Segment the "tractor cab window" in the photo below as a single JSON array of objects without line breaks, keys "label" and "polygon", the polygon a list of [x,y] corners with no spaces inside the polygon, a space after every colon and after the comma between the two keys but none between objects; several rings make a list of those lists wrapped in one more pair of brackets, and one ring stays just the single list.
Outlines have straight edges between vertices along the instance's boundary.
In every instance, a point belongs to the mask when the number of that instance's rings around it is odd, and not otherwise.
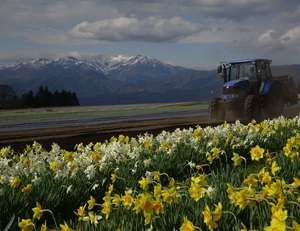
[{"label": "tractor cab window", "polygon": [[261,62],[257,64],[258,73],[258,77],[264,82],[266,78],[270,78],[271,76],[270,64],[266,62]]},{"label": "tractor cab window", "polygon": [[251,63],[237,63],[239,64],[235,64],[231,65],[230,72],[230,80],[248,79],[251,79],[256,78],[256,69],[255,64]]}]

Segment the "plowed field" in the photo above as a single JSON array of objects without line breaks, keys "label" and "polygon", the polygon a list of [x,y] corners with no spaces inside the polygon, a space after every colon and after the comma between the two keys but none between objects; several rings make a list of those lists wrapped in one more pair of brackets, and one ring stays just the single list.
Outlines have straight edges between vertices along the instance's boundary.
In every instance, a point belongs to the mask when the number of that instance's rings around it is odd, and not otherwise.
[{"label": "plowed field", "polygon": [[[209,121],[208,116],[201,116],[177,118],[163,119],[138,121],[134,122],[122,122],[106,124],[88,125],[67,127],[29,130],[23,131],[12,131],[0,132],[0,148],[10,146],[16,151],[22,151],[27,145],[31,145],[35,141],[39,142],[48,151],[53,143],[57,143],[61,148],[72,151],[75,145],[81,143],[85,145],[91,142],[95,143],[98,142],[103,142],[108,139],[108,140],[113,136],[117,137],[121,134],[130,136],[131,137],[146,133],[157,134],[164,130],[169,131],[173,131],[177,128],[185,128],[194,127],[198,125],[202,127],[209,126],[216,126],[222,122],[216,122],[212,123]],[[291,118],[300,114],[300,107],[286,108],[283,114],[286,117]]]}]

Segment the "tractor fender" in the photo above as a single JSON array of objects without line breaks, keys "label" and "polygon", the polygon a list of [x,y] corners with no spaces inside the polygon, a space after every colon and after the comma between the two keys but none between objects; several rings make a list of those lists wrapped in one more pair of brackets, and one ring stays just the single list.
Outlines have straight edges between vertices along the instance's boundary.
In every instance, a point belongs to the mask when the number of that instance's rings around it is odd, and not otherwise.
[{"label": "tractor fender", "polygon": [[264,83],[263,92],[262,90],[262,95],[268,95],[270,91],[270,90],[275,83],[279,83],[279,82],[271,78],[269,79],[267,79]]}]

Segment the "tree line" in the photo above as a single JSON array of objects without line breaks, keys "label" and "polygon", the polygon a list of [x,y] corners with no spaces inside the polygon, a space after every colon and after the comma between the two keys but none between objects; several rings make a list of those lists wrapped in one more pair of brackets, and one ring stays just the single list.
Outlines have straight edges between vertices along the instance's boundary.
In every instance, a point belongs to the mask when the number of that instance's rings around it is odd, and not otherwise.
[{"label": "tree line", "polygon": [[60,92],[56,90],[54,93],[50,92],[47,87],[40,86],[38,90],[34,95],[33,91],[30,91],[21,95],[21,97],[18,97],[12,86],[3,84],[0,87],[0,109],[17,108],[31,108],[48,107],[71,106],[76,106],[80,105],[77,97],[75,92],[72,92],[64,90]]}]

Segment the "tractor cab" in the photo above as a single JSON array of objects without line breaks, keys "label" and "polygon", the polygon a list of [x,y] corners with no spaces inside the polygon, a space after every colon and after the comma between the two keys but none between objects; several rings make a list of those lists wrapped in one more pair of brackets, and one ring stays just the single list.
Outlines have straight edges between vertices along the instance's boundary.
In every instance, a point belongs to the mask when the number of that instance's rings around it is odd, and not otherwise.
[{"label": "tractor cab", "polygon": [[271,73],[270,64],[273,61],[266,59],[250,59],[246,60],[240,60],[229,62],[230,63],[221,62],[219,66],[218,67],[218,72],[220,75],[220,77],[224,78],[224,83],[234,80],[241,80],[245,79],[250,80],[262,79],[264,80],[269,77],[271,77]]},{"label": "tractor cab", "polygon": [[224,80],[223,91],[223,95],[224,99],[240,98],[242,101],[248,94],[259,95],[264,95],[264,87],[266,80],[271,78],[271,71],[270,66],[271,60],[265,59],[248,59],[246,60],[241,60],[233,61],[228,63],[222,62],[218,67],[218,72],[220,76]]},{"label": "tractor cab", "polygon": [[283,110],[284,104],[294,104],[298,101],[298,97],[294,95],[294,84],[291,86],[292,79],[287,76],[289,75],[278,77],[272,77],[270,65],[272,61],[268,59],[244,59],[228,62],[221,62],[218,68],[218,72],[224,82],[223,87],[223,96],[212,99],[210,106],[210,118],[223,119],[227,112],[231,112],[238,116],[243,115],[247,118],[256,119],[260,117],[262,111],[270,118],[281,114]]}]

